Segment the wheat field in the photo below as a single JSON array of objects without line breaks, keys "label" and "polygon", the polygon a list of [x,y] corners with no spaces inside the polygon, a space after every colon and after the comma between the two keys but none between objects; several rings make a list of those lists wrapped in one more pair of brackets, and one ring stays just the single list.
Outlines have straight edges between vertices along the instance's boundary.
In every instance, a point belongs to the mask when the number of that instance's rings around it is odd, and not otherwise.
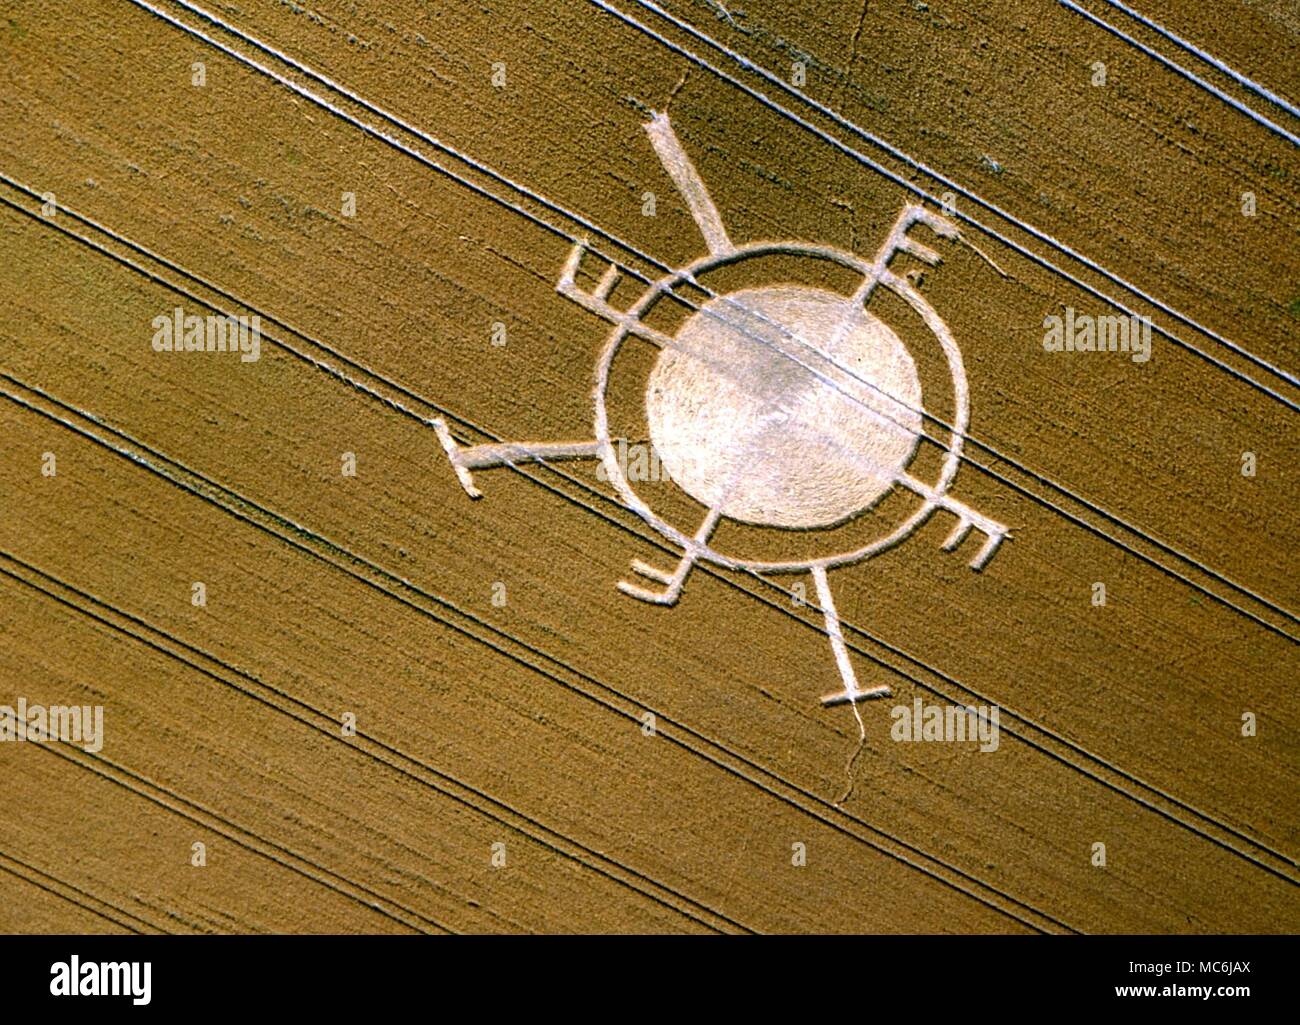
[{"label": "wheat field", "polygon": [[[209,0],[0,3],[0,509],[0,704],[12,711],[0,756],[8,798],[0,815],[0,930],[13,933],[815,932],[1275,933],[1300,926],[1300,614],[1300,16],[1286,0],[866,0],[634,0],[221,4]],[[612,263],[619,310],[657,279],[731,243],[792,240],[873,259],[909,203],[950,220],[961,238],[910,230],[941,262],[902,251],[890,267],[940,317],[960,350],[970,415],[951,493],[1008,532],[979,573],[967,567],[984,538],[943,549],[957,518],[943,505],[899,544],[832,573],[838,649],[814,578],[700,561],[671,605],[639,601],[616,586],[682,555],[616,488],[604,463],[557,457],[473,470],[469,497],[434,427],[444,423],[453,447],[592,438],[594,376],[611,322],[556,290],[575,246],[584,247],[573,286],[589,296]],[[641,345],[608,384],[617,456],[657,516],[698,513],[643,436],[652,345]],[[717,547],[794,560],[851,547],[914,498],[897,488],[871,513],[816,532],[722,523]],[[717,292],[837,279],[779,255],[723,267]],[[1053,351],[1051,318],[1077,323],[1132,327],[1132,351]],[[708,239],[709,223],[646,129],[664,116],[727,233]],[[984,741],[900,737],[904,721],[974,705]],[[24,735],[44,709],[84,709],[82,741]],[[243,317],[243,349],[193,351],[181,339]],[[942,361],[916,359],[922,394],[960,404]],[[836,652],[881,699],[823,705],[843,682]],[[933,480],[952,433],[930,432],[913,471]],[[920,322],[898,332],[910,350],[934,349]],[[682,288],[680,316],[698,314],[704,286]],[[699,398],[703,410],[733,379],[727,369]]]}]

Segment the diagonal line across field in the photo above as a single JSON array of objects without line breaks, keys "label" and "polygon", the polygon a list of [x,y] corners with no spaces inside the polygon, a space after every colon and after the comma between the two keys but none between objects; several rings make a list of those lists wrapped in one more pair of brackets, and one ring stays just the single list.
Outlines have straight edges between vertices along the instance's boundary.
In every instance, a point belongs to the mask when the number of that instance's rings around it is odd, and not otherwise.
[{"label": "diagonal line across field", "polygon": [[[35,745],[38,749],[93,773],[133,794],[191,822],[221,835],[239,847],[265,858],[306,878],[376,910],[386,917],[416,932],[452,932],[447,927],[391,898],[380,895],[361,882],[346,878],[266,837],[231,821],[218,812],[202,807],[102,756],[62,744],[56,745]],[[6,553],[0,553],[0,573],[63,604],[76,607],[54,593],[14,572],[13,565],[24,565]],[[81,614],[99,618],[85,609],[75,609]]]},{"label": "diagonal line across field", "polygon": [[[81,614],[103,624],[164,655],[176,659],[197,672],[319,732],[334,740],[333,721],[325,712],[278,689],[216,657],[33,566],[9,552],[0,552],[0,572]],[[753,931],[697,903],[659,882],[637,877],[638,873],[583,846],[489,796],[359,730],[352,739],[368,756],[395,771],[517,831],[590,869],[628,886],[716,931]],[[382,899],[444,932],[453,930],[378,893],[367,893],[371,899]],[[318,871],[329,872],[321,866],[311,866]]]},{"label": "diagonal line across field", "polygon": [[130,912],[81,889],[0,850],[0,869],[46,892],[85,910],[130,932],[139,935],[162,932],[159,927],[142,919]]},{"label": "diagonal line across field", "polygon": [[[1294,145],[1300,148],[1300,137],[1265,117],[1243,103],[1134,38],[1071,0],[1056,0],[1063,6],[1110,33],[1172,71],[1180,75],[1238,111]],[[1249,86],[1258,92],[1259,88],[1250,82]],[[1239,80],[1248,81],[1233,73]]]},{"label": "diagonal line across field", "polygon": [[1279,94],[1243,75],[1213,55],[1183,39],[1154,21],[1119,0],[1101,0],[1111,7],[1120,10],[1130,17],[1228,76],[1245,88],[1268,101],[1294,117],[1300,118],[1300,108]]},{"label": "diagonal line across field", "polygon": [[[1225,585],[1244,597],[1257,601],[1265,608],[1296,623],[1300,618],[1272,601],[1234,582],[1223,574],[1130,525],[1099,506],[1055,484],[1039,474],[999,454],[972,436],[967,436],[971,443],[994,456],[1002,466],[1017,474],[1011,476],[963,453],[963,461],[992,479],[1059,515],[1071,524],[1082,528],[1270,631],[1298,644],[1300,638],[1253,610],[1243,607],[1185,574],[1189,570],[1203,574],[1210,582]],[[240,299],[69,208],[64,208],[65,213],[108,238],[231,301],[245,305]],[[1086,517],[1089,513],[1097,515],[1103,522],[1130,532],[1134,536],[1127,540],[1113,535]],[[1041,487],[1048,487],[1078,507],[1072,512],[1041,493]],[[0,172],[0,181],[28,196],[38,198],[33,190]],[[92,241],[55,225],[56,229],[99,251],[108,252]],[[0,195],[0,201],[30,217],[36,216],[23,205]],[[471,428],[475,425],[462,417],[429,403],[441,415],[448,415]],[[333,358],[341,358],[341,354],[315,340],[310,341]],[[111,253],[107,254],[152,277],[153,273]],[[1179,561],[1173,567],[1161,560],[1170,555]],[[373,372],[354,363],[353,369],[368,375]],[[259,311],[263,318],[287,326],[277,319]],[[301,333],[289,326],[290,331],[302,337]],[[771,587],[784,590],[772,580]]]}]

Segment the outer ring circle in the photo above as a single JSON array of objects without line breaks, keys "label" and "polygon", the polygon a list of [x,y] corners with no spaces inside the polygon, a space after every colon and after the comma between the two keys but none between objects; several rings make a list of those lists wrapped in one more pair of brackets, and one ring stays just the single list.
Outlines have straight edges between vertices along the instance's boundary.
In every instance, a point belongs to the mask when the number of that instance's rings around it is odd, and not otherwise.
[{"label": "outer ring circle", "polygon": [[683,281],[698,285],[696,275],[755,256],[773,254],[795,255],[829,260],[868,276],[877,273],[873,265],[859,256],[827,246],[801,242],[757,242],[720,254],[709,254],[654,282],[618,319],[597,362],[594,392],[595,434],[601,460],[620,498],[656,531],[693,556],[725,567],[767,573],[807,572],[816,567],[827,569],[851,564],[873,557],[904,540],[932,515],[957,472],[969,420],[969,399],[962,356],[945,323],[918,292],[886,270],[878,281],[905,301],[920,315],[942,348],[953,380],[955,415],[948,450],[931,497],[923,499],[921,506],[889,534],[858,549],[816,559],[772,562],[731,558],[693,539],[659,517],[634,491],[618,463],[609,432],[606,402],[610,371],[614,357],[633,330],[631,326],[654,303]]}]

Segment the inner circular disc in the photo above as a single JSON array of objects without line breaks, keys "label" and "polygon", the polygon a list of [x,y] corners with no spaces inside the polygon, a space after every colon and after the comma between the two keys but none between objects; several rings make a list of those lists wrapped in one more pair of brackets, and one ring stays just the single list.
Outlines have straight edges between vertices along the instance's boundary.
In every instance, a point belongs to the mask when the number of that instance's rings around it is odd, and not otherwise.
[{"label": "inner circular disc", "polygon": [[898,336],[882,321],[842,295],[811,287],[777,286],[738,291],[712,299],[683,322],[673,347],[662,349],[647,384],[646,407],[651,440],[672,480],[699,502],[743,523],[793,528],[828,527],[871,507],[892,485],[914,453],[922,427],[920,383],[913,360]]}]

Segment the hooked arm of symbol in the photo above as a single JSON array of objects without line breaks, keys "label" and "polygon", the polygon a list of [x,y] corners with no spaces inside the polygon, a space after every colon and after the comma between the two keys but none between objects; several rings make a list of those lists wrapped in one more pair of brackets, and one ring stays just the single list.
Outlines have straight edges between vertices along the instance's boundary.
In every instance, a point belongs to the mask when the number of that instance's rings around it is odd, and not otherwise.
[{"label": "hooked arm of symbol", "polygon": [[714,507],[709,509],[691,544],[687,547],[674,570],[665,571],[637,559],[632,562],[633,571],[639,575],[657,581],[665,586],[662,590],[651,590],[625,580],[618,581],[617,588],[627,595],[652,604],[673,605],[679,598],[686,578],[698,559],[700,549],[707,544],[721,517],[720,508]]},{"label": "hooked arm of symbol", "polygon": [[957,241],[969,247],[1003,277],[1008,277],[1006,272],[976,245],[964,236],[958,226],[949,219],[918,204],[910,204],[901,211],[885,242],[874,258],[871,270],[858,290],[857,299],[864,303],[877,284],[883,282],[896,291],[906,284],[889,270],[889,263],[897,253],[904,252],[933,267],[941,262],[941,256],[936,250],[912,237],[907,233],[916,223],[924,224],[941,238]]},{"label": "hooked arm of symbol", "polygon": [[680,348],[680,343],[671,336],[647,324],[637,316],[614,307],[607,299],[618,279],[621,269],[617,264],[610,263],[602,275],[599,283],[594,289],[586,290],[576,282],[576,277],[583,257],[588,251],[587,241],[579,240],[572,247],[556,287],[558,292],[589,311],[626,331],[662,348]]},{"label": "hooked arm of symbol", "polygon": [[958,547],[973,527],[985,535],[986,539],[969,564],[973,570],[979,571],[989,562],[1002,542],[1011,533],[1007,526],[987,517],[965,504],[945,493],[939,494],[930,486],[907,474],[900,474],[896,481],[936,506],[945,509],[958,517],[958,521],[942,546],[943,550],[950,551]]}]

